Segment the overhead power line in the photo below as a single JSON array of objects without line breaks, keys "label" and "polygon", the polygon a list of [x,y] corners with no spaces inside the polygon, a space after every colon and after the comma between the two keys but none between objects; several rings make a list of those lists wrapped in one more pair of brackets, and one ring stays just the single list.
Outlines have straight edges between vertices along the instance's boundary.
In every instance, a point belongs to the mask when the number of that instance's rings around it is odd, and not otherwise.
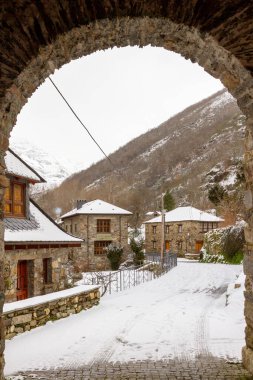
[{"label": "overhead power line", "polygon": [[90,137],[97,146],[102,153],[109,162],[113,169],[117,170],[116,169],[110,158],[108,156],[104,151],[100,145],[96,140],[82,121],[78,116],[72,107],[66,99],[62,93],[52,79],[49,76],[49,79],[61,97],[67,105],[70,110],[82,126],[86,131]]},{"label": "overhead power line", "polygon": [[120,170],[116,168],[112,161],[104,151],[100,145],[96,140],[88,129],[84,124],[72,107],[69,103],[65,97],[51,78],[49,76],[49,79],[57,91],[68,107],[75,117],[86,131],[90,137],[97,146],[104,156],[109,162],[113,170],[120,175],[123,180],[127,185],[127,186],[131,188],[132,186],[125,177],[125,175],[124,174],[120,172]]}]

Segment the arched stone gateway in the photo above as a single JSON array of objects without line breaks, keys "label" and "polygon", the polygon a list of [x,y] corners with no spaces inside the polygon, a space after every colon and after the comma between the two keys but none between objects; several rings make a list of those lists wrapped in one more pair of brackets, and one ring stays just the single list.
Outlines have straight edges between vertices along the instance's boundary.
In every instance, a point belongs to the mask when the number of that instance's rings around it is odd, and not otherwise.
[{"label": "arched stone gateway", "polygon": [[[72,60],[102,49],[132,45],[144,46],[149,44],[171,50],[200,65],[215,78],[219,78],[237,100],[240,108],[247,118],[247,129],[245,141],[245,168],[246,182],[245,205],[247,210],[248,226],[245,231],[247,243],[244,265],[244,269],[247,276],[245,297],[246,339],[246,346],[243,350],[243,360],[246,367],[253,373],[253,194],[253,138],[252,134],[253,124],[253,2],[248,0],[170,0],[121,0],[17,0],[7,1],[1,0],[0,7],[1,32],[0,37],[0,200],[2,205],[4,190],[7,183],[4,173],[4,157],[8,144],[10,131],[15,124],[17,115],[27,100],[41,83],[56,69]],[[3,234],[3,226],[1,222],[0,231],[1,253],[0,257],[1,291],[4,287],[2,274],[4,257]],[[2,323],[1,327],[0,350],[0,363],[2,368],[4,347]],[[3,298],[2,291],[0,300],[2,310]],[[4,378],[1,369],[0,378]]]}]

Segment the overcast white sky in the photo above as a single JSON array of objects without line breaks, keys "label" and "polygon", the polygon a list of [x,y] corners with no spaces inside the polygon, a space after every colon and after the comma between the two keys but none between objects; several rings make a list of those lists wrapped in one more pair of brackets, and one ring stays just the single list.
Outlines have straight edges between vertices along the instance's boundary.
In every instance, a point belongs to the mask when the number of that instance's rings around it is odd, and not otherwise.
[{"label": "overcast white sky", "polygon": [[[98,52],[70,63],[55,72],[52,78],[66,97],[83,122],[101,145],[107,154],[112,152],[135,137],[160,124],[188,106],[214,93],[222,88],[222,83],[208,75],[201,67],[186,60],[179,55],[160,48],[147,47],[143,48],[133,47],[119,48]],[[46,80],[37,90],[23,109],[11,136],[11,144],[16,141],[27,140],[59,158],[63,157],[77,166],[80,162],[84,168],[102,158],[102,154],[68,109],[50,82]]]}]

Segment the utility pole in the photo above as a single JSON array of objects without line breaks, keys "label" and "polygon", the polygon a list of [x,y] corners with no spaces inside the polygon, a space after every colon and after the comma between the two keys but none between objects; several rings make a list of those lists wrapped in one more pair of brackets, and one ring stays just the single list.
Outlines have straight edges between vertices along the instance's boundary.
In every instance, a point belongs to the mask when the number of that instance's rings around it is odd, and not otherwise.
[{"label": "utility pole", "polygon": [[162,269],[164,264],[164,260],[165,242],[165,216],[164,203],[164,199],[165,193],[162,193],[162,213],[161,218],[162,216],[161,225],[161,256],[160,254],[161,259],[161,263]]}]

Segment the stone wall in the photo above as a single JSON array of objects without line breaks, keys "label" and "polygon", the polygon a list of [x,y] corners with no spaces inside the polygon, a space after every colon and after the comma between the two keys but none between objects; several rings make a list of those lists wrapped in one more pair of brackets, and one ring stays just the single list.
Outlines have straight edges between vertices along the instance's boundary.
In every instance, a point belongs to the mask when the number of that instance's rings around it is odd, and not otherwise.
[{"label": "stone wall", "polygon": [[[51,298],[53,298],[48,300],[48,296],[42,296],[26,300],[25,299],[27,306],[24,305],[24,301],[18,301],[6,306],[3,316],[6,330],[5,331],[5,339],[11,339],[16,335],[34,328],[45,324],[49,321],[54,321],[90,308],[95,305],[98,305],[100,297],[99,287],[90,287],[90,290],[84,290],[85,286],[72,289],[76,292],[73,294],[69,294],[69,290],[54,293]],[[78,290],[80,288],[83,290]]]},{"label": "stone wall", "polygon": [[[165,223],[165,240],[169,241],[170,245],[169,251],[170,250],[179,254],[177,255],[183,256],[187,253],[196,254],[196,242],[203,242],[205,233],[202,230],[202,222],[185,221],[187,222],[180,222],[176,223],[168,222]],[[161,223],[145,223],[145,247],[147,253],[151,253],[156,251],[160,251],[161,247]],[[182,225],[182,232],[179,232],[178,225]],[[156,241],[156,249],[153,248],[153,241]],[[156,227],[156,234],[153,233],[153,226]],[[166,226],[169,226],[169,231],[170,232],[166,233]]]},{"label": "stone wall", "polygon": [[[98,255],[94,255],[94,241],[111,241],[120,244],[124,250],[124,259],[126,257],[130,250],[128,243],[128,216],[124,215],[76,215],[64,219],[62,226],[68,232],[72,231],[74,235],[85,240],[78,252],[78,256],[74,265],[81,271],[86,271],[105,270],[110,269],[110,263],[106,256],[106,253]],[[97,219],[111,219],[111,233],[97,233]]]},{"label": "stone wall", "polygon": [[[76,257],[79,248],[68,247],[56,248],[52,246],[51,248],[32,248],[12,250],[6,250],[5,255],[5,269],[4,273],[5,287],[5,302],[11,302],[16,301],[17,273],[17,264],[19,260],[27,260],[32,268],[32,270],[28,277],[29,286],[28,291],[28,296],[30,297],[49,293],[65,289],[68,287],[69,283],[74,275],[71,266],[72,266],[70,258]],[[52,258],[52,283],[45,284],[43,280],[43,258]]]}]

